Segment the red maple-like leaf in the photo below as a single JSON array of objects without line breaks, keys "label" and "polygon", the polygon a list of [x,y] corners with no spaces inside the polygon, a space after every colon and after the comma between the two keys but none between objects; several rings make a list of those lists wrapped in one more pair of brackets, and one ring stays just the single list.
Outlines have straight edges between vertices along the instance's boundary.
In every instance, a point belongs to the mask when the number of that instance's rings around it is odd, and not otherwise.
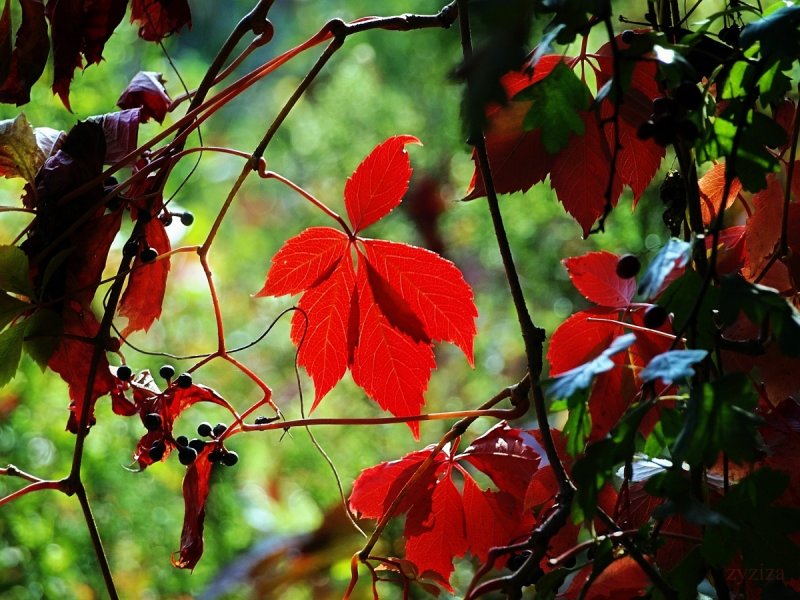
[{"label": "red maple-like leaf", "polygon": [[[667,321],[656,331],[645,331],[643,320],[644,310],[641,306],[631,306],[631,301],[636,291],[635,279],[620,279],[615,270],[619,257],[609,252],[592,252],[583,256],[568,258],[563,261],[576,288],[589,300],[600,305],[573,314],[556,329],[551,338],[547,355],[550,366],[550,377],[556,376],[579,366],[598,356],[617,337],[626,333],[625,321],[639,328],[633,331],[637,341],[624,352],[615,355],[612,359],[616,366],[609,371],[599,374],[593,382],[589,398],[589,407],[592,420],[591,440],[599,439],[611,430],[637,396],[641,386],[638,374],[654,356],[670,349],[673,340],[660,334],[671,332],[671,326]],[[657,411],[651,411],[642,422],[641,428],[646,434],[654,426],[658,416]]]},{"label": "red maple-like leaf", "polygon": [[[345,189],[345,203],[353,228],[346,233],[327,227],[312,227],[286,242],[273,259],[264,285],[256,296],[275,296],[303,293],[292,321],[291,339],[299,347],[298,360],[315,382],[315,398],[312,411],[349,368],[356,383],[380,406],[398,416],[418,415],[424,402],[423,398],[434,363],[432,340],[452,342],[462,350],[472,365],[476,311],[471,290],[454,264],[429,251],[404,244],[360,237],[357,233],[390,213],[400,202],[408,186],[411,169],[405,145],[419,141],[411,136],[396,136],[377,146],[348,179]],[[418,436],[418,423],[409,423],[414,435]],[[357,269],[352,255],[358,255]]]},{"label": "red maple-like leaf", "polygon": [[[534,68],[506,74],[501,80],[509,102],[504,106],[492,106],[487,111],[486,144],[496,192],[501,193],[524,191],[550,174],[551,186],[564,207],[581,226],[585,236],[608,205],[616,205],[624,184],[632,187],[635,202],[653,178],[666,151],[651,140],[639,140],[635,130],[649,115],[650,101],[660,94],[655,79],[655,65],[638,60],[632,69],[631,84],[620,104],[616,133],[620,146],[613,169],[615,131],[608,123],[613,122],[614,106],[608,99],[602,101],[599,109],[580,112],[584,132],[580,135],[571,135],[566,146],[554,155],[545,150],[539,129],[525,130],[525,117],[532,108],[532,101],[515,99],[518,93],[547,77],[558,63],[576,64],[576,60],[569,57],[547,55],[540,58]],[[593,56],[599,64],[598,86],[613,77],[613,62],[609,57],[611,47],[607,44]],[[485,196],[486,192],[475,153],[473,153],[476,169],[465,199]]]},{"label": "red maple-like leaf", "polygon": [[638,563],[629,556],[625,556],[609,564],[590,584],[585,594],[581,592],[589,580],[592,570],[591,566],[584,567],[572,581],[568,589],[563,596],[566,600],[575,600],[582,598],[589,600],[630,600],[645,597],[652,582]]},{"label": "red maple-like leaf", "polygon": [[140,24],[139,35],[144,40],[156,42],[176,32],[185,25],[191,26],[191,13],[187,0],[132,0],[131,7],[131,22]]},{"label": "red maple-like leaf", "polygon": [[[484,561],[491,547],[507,544],[529,532],[533,522],[532,516],[524,509],[523,501],[526,484],[538,469],[540,457],[527,434],[502,422],[478,438],[460,454],[456,454],[457,443],[433,455],[434,446],[411,453],[399,460],[383,463],[362,471],[355,483],[349,502],[352,509],[362,517],[378,519],[386,516],[399,492],[428,458],[432,461],[390,516],[407,514],[404,532],[406,540],[406,559],[414,564],[419,573],[432,572],[442,581],[447,581],[453,569],[452,560],[468,553]],[[473,466],[488,476],[499,490],[483,490],[467,469],[467,465]],[[454,470],[464,479],[461,493],[453,479]]]},{"label": "red maple-like leaf", "polygon": [[[140,330],[147,331],[161,314],[167,279],[170,268],[170,258],[160,259],[150,263],[145,263],[138,254],[132,266],[133,270],[119,305],[119,314],[128,318],[128,324],[122,332],[123,337]],[[170,251],[170,244],[163,221],[154,217],[145,226],[145,243],[160,255]]]},{"label": "red maple-like leaf", "polygon": [[66,108],[71,111],[69,100],[69,90],[75,68],[83,67],[83,57],[89,65],[99,63],[102,59],[102,52],[104,45],[124,16],[128,0],[103,0],[91,2],[84,2],[80,0],[61,0],[56,2],[51,1],[47,3],[46,14],[51,26],[51,33],[54,61],[53,92],[58,94]]}]

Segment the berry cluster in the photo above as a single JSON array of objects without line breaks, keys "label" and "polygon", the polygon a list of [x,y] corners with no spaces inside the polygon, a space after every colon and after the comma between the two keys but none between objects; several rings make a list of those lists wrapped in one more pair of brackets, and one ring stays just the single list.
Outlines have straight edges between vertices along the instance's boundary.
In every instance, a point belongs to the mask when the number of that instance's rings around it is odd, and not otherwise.
[{"label": "berry cluster", "polygon": [[691,81],[686,80],[673,89],[671,96],[660,96],[653,100],[651,117],[639,126],[637,136],[641,139],[652,139],[661,146],[666,146],[679,140],[691,143],[698,138],[700,132],[695,122],[689,118],[691,113],[701,108],[704,102],[704,95],[698,85]]},{"label": "berry cluster", "polygon": [[[210,452],[208,458],[211,463],[220,463],[226,466],[233,466],[238,462],[239,458],[237,453],[226,449],[219,443],[218,447]],[[204,422],[197,426],[197,434],[203,437],[210,437],[216,440],[227,431],[227,426],[223,423],[219,423],[212,427],[209,422]],[[200,440],[193,440],[205,445],[207,442]]]}]

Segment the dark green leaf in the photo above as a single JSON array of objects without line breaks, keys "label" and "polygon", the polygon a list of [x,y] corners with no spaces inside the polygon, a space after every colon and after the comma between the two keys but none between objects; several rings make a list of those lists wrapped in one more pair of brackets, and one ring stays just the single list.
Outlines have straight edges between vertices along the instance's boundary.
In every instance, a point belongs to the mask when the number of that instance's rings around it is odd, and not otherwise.
[{"label": "dark green leaf", "polygon": [[29,269],[28,258],[21,248],[14,246],[0,246],[0,289],[13,293],[20,294],[27,296],[32,296],[33,292],[29,274]]},{"label": "dark green leaf", "polygon": [[0,388],[9,382],[16,374],[21,355],[25,328],[24,324],[18,324],[3,331],[0,335]]},{"label": "dark green leaf", "polygon": [[675,267],[683,267],[689,259],[691,248],[690,244],[672,237],[652,260],[639,283],[638,293],[646,298],[652,298],[659,291],[667,277]]},{"label": "dark green leaf", "polygon": [[695,374],[692,365],[705,359],[708,354],[706,350],[671,350],[653,357],[640,374],[641,379],[646,383],[661,378],[667,385],[682,379],[689,379]]},{"label": "dark green leaf", "polygon": [[740,310],[754,323],[760,325],[768,323],[782,353],[792,356],[800,356],[800,314],[774,289],[750,283],[738,276],[727,276],[722,279],[722,291],[720,303],[720,315],[724,323],[730,325],[737,321]]},{"label": "dark green leaf", "polygon": [[533,100],[532,105],[524,120],[524,130],[537,129],[541,131],[541,139],[545,149],[549,154],[554,154],[565,148],[569,141],[570,134],[583,135],[585,129],[583,119],[579,113],[588,109],[591,101],[591,95],[585,83],[581,81],[566,63],[559,62],[545,78],[518,94],[515,99]]},{"label": "dark green leaf", "polygon": [[674,315],[673,322],[674,331],[684,330],[690,318],[695,318],[696,332],[695,346],[709,350],[715,346],[716,330],[712,311],[716,310],[719,305],[719,288],[712,286],[707,287],[698,308],[694,308],[704,287],[703,279],[696,271],[687,270],[682,276],[671,283],[658,300],[658,304]]},{"label": "dark green leaf", "polygon": [[800,6],[783,6],[759,20],[749,24],[742,30],[739,40],[742,48],[746,49],[758,42],[760,46],[760,52],[763,57],[775,59],[782,57],[796,58],[800,51],[800,35],[798,35],[798,25],[800,25]]},{"label": "dark green leaf", "polygon": [[54,311],[47,309],[40,309],[25,321],[26,327],[24,348],[26,352],[40,367],[44,372],[50,358],[59,345],[63,328],[62,317]]},{"label": "dark green leaf", "polygon": [[17,317],[27,310],[32,306],[9,295],[4,292],[0,292],[0,329],[4,328],[4,327]]}]

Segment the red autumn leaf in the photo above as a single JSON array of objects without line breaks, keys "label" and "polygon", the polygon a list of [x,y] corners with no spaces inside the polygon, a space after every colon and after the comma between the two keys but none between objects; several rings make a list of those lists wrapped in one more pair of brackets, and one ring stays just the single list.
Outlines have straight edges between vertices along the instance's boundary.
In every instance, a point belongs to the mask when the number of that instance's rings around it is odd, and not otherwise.
[{"label": "red autumn leaf", "polygon": [[[496,192],[501,194],[526,191],[535,184],[544,180],[551,167],[551,156],[543,148],[538,130],[524,131],[523,122],[530,109],[532,102],[528,100],[513,100],[514,96],[524,89],[545,78],[557,64],[567,59],[554,55],[545,55],[538,61],[532,73],[520,72],[510,72],[502,77],[501,82],[510,101],[506,106],[494,106],[487,110],[486,144],[492,170],[493,180]],[[465,199],[469,200],[487,195],[475,153],[472,153],[476,168]]]},{"label": "red autumn leaf", "polygon": [[345,206],[355,234],[387,215],[400,203],[407,189],[412,170],[408,156],[404,148],[409,143],[420,143],[416,137],[408,135],[391,137],[374,149],[347,180],[344,191]]},{"label": "red autumn leaf", "polygon": [[122,109],[141,108],[141,121],[146,122],[152,116],[158,123],[162,123],[172,102],[165,88],[165,82],[161,73],[146,71],[140,71],[133,78],[117,100],[117,106]]},{"label": "red autumn leaf", "polygon": [[[355,382],[384,409],[398,416],[412,416],[420,413],[431,372],[435,364],[431,341],[449,341],[461,348],[472,365],[476,310],[471,289],[453,264],[432,252],[404,244],[358,237],[355,233],[386,215],[396,206],[407,188],[410,168],[404,145],[418,140],[411,136],[396,136],[380,144],[358,167],[345,188],[345,203],[353,224],[353,233],[347,234],[328,227],[314,227],[287,241],[274,257],[264,285],[256,296],[276,296],[304,292],[292,321],[292,340],[299,348],[298,361],[308,372],[315,384],[314,408],[349,368]],[[418,423],[408,423],[414,435],[418,435]],[[354,252],[358,257],[357,271],[354,265]]]},{"label": "red autumn leaf", "polygon": [[[117,380],[111,395],[115,413],[125,416],[139,415],[144,425],[146,415],[157,414],[160,418],[160,425],[142,436],[137,445],[133,458],[142,470],[154,462],[148,452],[155,442],[163,442],[164,448],[163,461],[176,446],[172,433],[175,420],[189,407],[199,402],[210,402],[228,408],[227,402],[213,389],[203,385],[193,384],[186,388],[179,387],[173,383],[162,392],[146,369],[129,381]],[[132,398],[127,397],[126,392],[129,392]]]},{"label": "red autumn leaf", "polygon": [[12,58],[11,20],[10,5],[10,0],[5,0],[3,11],[0,17],[0,80],[5,81],[10,69]]},{"label": "red autumn leaf", "polygon": [[45,11],[51,26],[54,71],[52,88],[54,93],[58,94],[66,108],[71,111],[69,100],[69,90],[75,68],[84,68],[82,56],[86,59],[87,64],[98,64],[102,59],[102,52],[104,45],[124,16],[128,0],[105,0],[90,2],[79,0],[60,0],[56,2],[48,2]]},{"label": "red autumn leaf", "polygon": [[582,256],[567,258],[562,261],[566,268],[573,284],[583,296],[592,302],[600,306],[618,308],[624,308],[629,305],[636,291],[636,282],[634,278],[623,279],[617,275],[616,270],[619,257],[612,253],[605,251],[591,252]]},{"label": "red autumn leaf", "polygon": [[[0,103],[14,103],[18,106],[30,101],[30,90],[33,85],[40,77],[45,67],[50,49],[44,5],[40,0],[21,0],[22,20],[16,34],[15,46],[11,54],[5,75],[0,86]],[[8,26],[10,29],[10,18]]]},{"label": "red autumn leaf", "polygon": [[183,483],[183,491],[185,510],[179,551],[171,557],[172,564],[178,568],[193,569],[202,556],[203,550],[203,533],[205,513],[205,507],[209,491],[209,481],[213,467],[208,457],[212,449],[212,445],[206,445],[187,469]]},{"label": "red autumn leaf", "polygon": [[138,147],[138,134],[139,124],[142,119],[141,109],[136,108],[95,116],[88,119],[98,123],[103,127],[106,141],[106,149],[105,164],[113,165],[118,163]]},{"label": "red autumn leaf", "polygon": [[753,215],[747,220],[745,236],[747,268],[750,277],[754,278],[759,275],[777,249],[780,242],[782,228],[784,199],[783,185],[774,174],[768,174],[767,179],[767,187],[753,196],[752,200],[753,208]]},{"label": "red autumn leaf", "polygon": [[[716,216],[722,204],[725,182],[725,163],[716,163],[698,180],[701,202],[701,209],[704,223],[710,225],[712,221]],[[731,183],[729,192],[726,203],[726,207],[730,207],[735,200],[742,189],[740,181],[736,177]]]},{"label": "red autumn leaf", "polygon": [[[150,263],[144,263],[138,255],[133,264],[133,270],[130,276],[128,284],[122,296],[119,307],[119,314],[128,318],[128,324],[122,332],[123,337],[133,332],[141,330],[147,331],[161,314],[168,273],[170,269],[170,258],[160,259]],[[157,251],[159,255],[169,252],[171,248],[163,221],[153,217],[145,226],[145,238],[147,245]]]},{"label": "red autumn leaf", "polygon": [[[95,346],[91,341],[99,330],[99,324],[92,311],[83,309],[72,301],[63,311],[63,336],[48,362],[48,367],[58,374],[69,385],[70,405],[70,412],[67,428],[71,433],[77,433],[81,415],[87,395],[87,387]],[[111,376],[107,360],[103,352],[98,363],[93,385],[88,397],[90,401],[88,427],[95,423],[94,412],[94,404],[98,398],[112,391],[116,386],[115,379]]]},{"label": "red autumn leaf", "polygon": [[131,22],[140,24],[139,35],[144,40],[156,42],[176,32],[185,25],[191,26],[191,13],[187,0],[132,0],[131,7]]},{"label": "red autumn leaf", "polygon": [[603,319],[618,320],[619,310],[597,307],[573,314],[558,327],[551,337],[547,354],[547,359],[550,365],[550,376],[553,377],[576,367],[594,358],[607,348],[613,339],[622,333],[621,326],[613,323],[592,321],[588,319]]},{"label": "red autumn leaf", "polygon": [[587,600],[631,600],[646,596],[648,588],[652,586],[652,582],[640,566],[629,556],[625,556],[609,564],[590,584],[584,596],[581,592],[588,580],[592,570],[591,566],[585,567],[572,581],[568,589],[563,596],[566,600],[576,600],[581,597]]},{"label": "red autumn leaf", "polygon": [[[431,465],[407,494],[391,517],[407,513],[404,534],[406,541],[406,559],[412,562],[420,573],[430,571],[447,581],[453,569],[452,559],[469,553],[483,560],[491,547],[506,544],[529,532],[534,520],[523,508],[523,494],[519,492],[521,482],[529,480],[538,469],[540,458],[529,441],[534,441],[520,430],[511,428],[505,423],[500,423],[472,443],[463,453],[456,455],[454,448],[445,448],[432,458]],[[363,471],[356,481],[349,502],[352,509],[362,517],[377,519],[384,517],[399,492],[433,451],[434,445],[409,454],[402,459],[377,465]],[[467,463],[476,467],[498,485],[499,490],[483,490],[466,469]],[[463,492],[459,492],[452,478],[455,469],[463,479]],[[499,485],[508,481],[513,489],[504,489]]]}]

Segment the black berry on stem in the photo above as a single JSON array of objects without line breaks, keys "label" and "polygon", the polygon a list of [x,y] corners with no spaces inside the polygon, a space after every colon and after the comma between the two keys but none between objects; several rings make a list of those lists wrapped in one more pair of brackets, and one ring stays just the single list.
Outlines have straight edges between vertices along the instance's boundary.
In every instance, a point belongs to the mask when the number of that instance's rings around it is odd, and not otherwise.
[{"label": "black berry on stem", "polygon": [[161,416],[157,413],[149,413],[144,416],[142,420],[145,427],[148,431],[154,431],[159,430],[162,426],[162,420]]},{"label": "black berry on stem", "polygon": [[188,373],[183,373],[177,378],[176,383],[179,388],[186,389],[192,386],[192,376]]},{"label": "black berry on stem", "polygon": [[130,367],[123,364],[118,367],[116,374],[117,378],[123,381],[127,381],[131,379],[132,375],[132,371]]},{"label": "black berry on stem", "polygon": [[638,273],[641,267],[641,264],[638,258],[634,255],[630,254],[626,254],[619,258],[616,267],[616,275],[623,279],[630,279],[635,277]]}]

